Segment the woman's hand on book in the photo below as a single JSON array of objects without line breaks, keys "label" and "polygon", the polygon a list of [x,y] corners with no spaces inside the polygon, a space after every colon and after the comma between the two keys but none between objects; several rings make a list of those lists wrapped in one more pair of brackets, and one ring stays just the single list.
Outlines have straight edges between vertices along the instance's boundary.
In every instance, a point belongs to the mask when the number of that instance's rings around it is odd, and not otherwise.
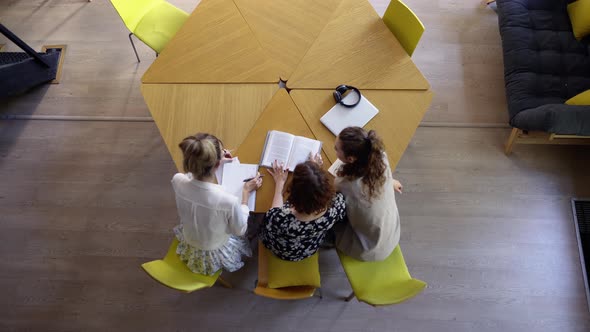
[{"label": "woman's hand on book", "polygon": [[276,159],[272,165],[272,169],[268,169],[268,171],[272,176],[275,182],[276,187],[277,186],[283,186],[287,179],[288,175],[288,169],[284,168],[284,163],[279,163]]},{"label": "woman's hand on book", "polygon": [[323,160],[322,157],[320,153],[314,154],[310,152],[309,159],[311,161],[316,163],[320,166],[324,165],[323,164]]}]

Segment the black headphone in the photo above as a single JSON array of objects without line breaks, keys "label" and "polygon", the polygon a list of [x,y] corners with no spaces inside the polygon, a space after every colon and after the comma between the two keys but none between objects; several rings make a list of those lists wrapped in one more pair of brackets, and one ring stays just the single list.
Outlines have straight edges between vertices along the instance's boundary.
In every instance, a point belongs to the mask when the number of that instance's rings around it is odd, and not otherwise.
[{"label": "black headphone", "polygon": [[[336,102],[346,107],[350,108],[354,107],[360,102],[361,98],[361,94],[359,90],[355,87],[347,85],[338,85],[333,93],[333,96]],[[358,99],[352,104],[345,104],[343,101],[345,92],[349,91],[351,90],[358,95]]]}]

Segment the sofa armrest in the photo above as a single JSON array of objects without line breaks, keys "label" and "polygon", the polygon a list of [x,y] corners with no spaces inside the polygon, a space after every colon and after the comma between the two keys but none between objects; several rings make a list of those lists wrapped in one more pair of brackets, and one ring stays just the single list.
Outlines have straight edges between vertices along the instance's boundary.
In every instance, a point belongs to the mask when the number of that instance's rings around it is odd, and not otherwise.
[{"label": "sofa armrest", "polygon": [[547,104],[537,107],[521,111],[511,119],[510,124],[514,127],[525,130],[539,130],[555,134],[570,135],[590,136],[590,106],[577,106],[562,104]]}]

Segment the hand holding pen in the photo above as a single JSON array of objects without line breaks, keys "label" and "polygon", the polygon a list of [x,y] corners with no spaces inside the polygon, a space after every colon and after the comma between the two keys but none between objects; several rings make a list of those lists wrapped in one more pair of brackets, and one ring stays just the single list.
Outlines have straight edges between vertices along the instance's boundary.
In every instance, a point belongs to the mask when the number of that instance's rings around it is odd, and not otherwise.
[{"label": "hand holding pen", "polygon": [[250,194],[252,192],[260,188],[262,184],[262,178],[258,171],[256,176],[252,178],[244,180],[244,184],[242,192],[242,204],[243,204],[247,205]]},{"label": "hand holding pen", "polygon": [[258,177],[260,178],[264,177],[264,175],[259,173],[258,174],[257,176],[248,178],[243,180],[243,182],[248,182]]}]

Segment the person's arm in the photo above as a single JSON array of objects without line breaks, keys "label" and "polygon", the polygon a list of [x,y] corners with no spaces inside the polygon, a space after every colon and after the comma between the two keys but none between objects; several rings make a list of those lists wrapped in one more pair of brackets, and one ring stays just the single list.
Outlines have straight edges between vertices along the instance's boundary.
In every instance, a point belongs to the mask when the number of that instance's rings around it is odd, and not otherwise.
[{"label": "person's arm", "polygon": [[288,170],[283,168],[285,167],[281,162],[280,166],[276,160],[275,160],[273,164],[273,168],[268,170],[275,182],[275,190],[272,203],[272,208],[277,207],[282,207],[284,202],[283,201],[283,192],[284,186],[288,176]]},{"label": "person's arm", "polygon": [[395,191],[401,194],[402,194],[403,186],[398,180],[394,179],[393,180],[393,187]]},{"label": "person's arm", "polygon": [[393,189],[397,192],[401,194],[402,194],[403,186],[400,181],[399,181],[394,178],[393,177],[393,169],[392,171],[389,165],[389,161],[387,157],[387,155],[384,151],[383,156],[383,160],[386,166],[386,169],[389,173],[393,181]]},{"label": "person's arm", "polygon": [[236,201],[236,204],[233,204],[231,213],[228,224],[229,226],[229,232],[233,235],[240,236],[244,235],[247,229],[247,222],[249,214],[249,210],[247,205],[241,204]]}]

